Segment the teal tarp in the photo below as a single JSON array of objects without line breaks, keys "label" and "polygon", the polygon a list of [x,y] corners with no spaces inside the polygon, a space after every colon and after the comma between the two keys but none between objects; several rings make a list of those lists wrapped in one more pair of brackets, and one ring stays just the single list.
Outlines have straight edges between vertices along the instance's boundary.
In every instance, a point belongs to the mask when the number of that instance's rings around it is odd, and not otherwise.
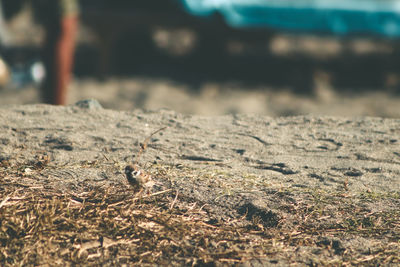
[{"label": "teal tarp", "polygon": [[182,0],[187,11],[195,15],[204,16],[208,16],[216,12],[222,14],[225,18],[228,24],[237,27],[266,27],[284,30],[312,32],[342,34],[377,34],[392,37],[396,37],[400,36],[400,0],[291,0]]}]

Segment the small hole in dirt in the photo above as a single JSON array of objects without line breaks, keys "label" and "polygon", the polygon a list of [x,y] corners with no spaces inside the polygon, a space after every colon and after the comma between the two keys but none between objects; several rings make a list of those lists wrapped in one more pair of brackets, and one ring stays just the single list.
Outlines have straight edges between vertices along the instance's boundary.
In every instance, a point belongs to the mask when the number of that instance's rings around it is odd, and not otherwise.
[{"label": "small hole in dirt", "polygon": [[260,223],[265,227],[276,227],[278,224],[279,219],[277,214],[276,214],[269,210],[268,211],[258,207],[251,203],[246,203],[238,208],[238,210],[239,214],[244,215],[245,215],[247,220],[251,221],[255,218],[257,218]]}]

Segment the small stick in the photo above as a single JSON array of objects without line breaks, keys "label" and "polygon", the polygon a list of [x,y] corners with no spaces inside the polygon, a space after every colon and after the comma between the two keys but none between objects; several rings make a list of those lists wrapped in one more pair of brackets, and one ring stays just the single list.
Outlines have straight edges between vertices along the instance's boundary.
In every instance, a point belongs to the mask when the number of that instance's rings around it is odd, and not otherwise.
[{"label": "small stick", "polygon": [[109,158],[103,153],[101,153],[104,158],[108,161],[109,161]]},{"label": "small stick", "polygon": [[164,127],[163,127],[157,130],[152,133],[146,138],[142,144],[140,144],[140,149],[136,158],[136,163],[137,163],[142,153],[146,150],[147,146],[147,144],[150,140],[152,137],[153,136],[159,132],[160,132],[166,129],[167,127],[168,126]]},{"label": "small stick", "polygon": [[[166,190],[165,190],[157,192],[154,193],[146,196],[140,197],[135,197],[130,199],[130,200],[135,201],[142,199],[148,198],[159,195],[167,193],[171,191],[172,191],[172,189],[168,189]],[[117,206],[124,203],[125,200],[120,201],[115,203],[113,203],[107,206],[110,207]]]},{"label": "small stick", "polygon": [[156,192],[147,196],[142,197],[142,199],[145,198],[147,198],[159,195],[170,192],[171,191],[173,190],[171,189],[167,189],[162,191]]},{"label": "small stick", "polygon": [[0,209],[4,206],[5,206],[8,201],[12,198],[12,195],[14,195],[23,189],[18,189],[16,190],[12,193],[11,193],[4,198],[0,203]]},{"label": "small stick", "polygon": [[176,191],[176,195],[172,203],[171,204],[169,209],[172,210],[178,198],[178,191]]},{"label": "small stick", "polygon": [[5,207],[6,202],[11,198],[9,194],[8,196],[7,196],[1,201],[0,206],[0,210],[4,205]]}]

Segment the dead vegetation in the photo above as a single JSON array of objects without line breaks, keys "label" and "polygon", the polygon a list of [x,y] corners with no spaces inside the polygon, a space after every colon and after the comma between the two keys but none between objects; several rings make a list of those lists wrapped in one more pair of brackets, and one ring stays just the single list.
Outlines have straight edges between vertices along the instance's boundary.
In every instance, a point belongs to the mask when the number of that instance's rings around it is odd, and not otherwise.
[{"label": "dead vegetation", "polygon": [[[237,264],[255,259],[266,264],[281,262],[288,263],[335,265],[366,264],[400,264],[400,211],[370,212],[365,203],[380,199],[399,200],[397,195],[379,196],[366,193],[356,199],[320,191],[308,192],[304,203],[286,205],[281,207],[290,216],[281,218],[279,225],[266,227],[259,216],[248,217],[244,215],[235,219],[220,221],[213,220],[199,203],[189,203],[185,197],[172,188],[148,194],[138,194],[125,186],[110,188],[95,188],[87,192],[77,193],[64,193],[40,187],[26,186],[17,183],[18,177],[5,177],[2,171],[0,195],[0,265],[7,266],[46,265],[103,265],[107,266],[124,265],[203,265],[216,266]],[[344,240],[359,239],[374,240],[375,246],[362,251],[362,244],[352,247],[345,244]],[[47,159],[39,158],[42,163],[38,168],[45,168]],[[22,167],[4,165],[2,169],[12,168],[16,170]]]},{"label": "dead vegetation", "polygon": [[78,195],[39,191],[34,189],[19,189],[11,185],[4,185],[1,191],[0,216],[0,265],[37,265],[48,264],[52,266],[69,264],[108,265],[136,264],[179,265],[205,264],[214,262],[227,263],[240,262],[247,259],[265,256],[265,247],[270,246],[271,240],[255,239],[246,228],[237,228],[232,225],[209,224],[206,215],[198,208],[189,208],[185,211],[175,208],[169,197],[164,196],[168,191],[139,198],[123,189],[108,191],[99,188],[87,193]]}]

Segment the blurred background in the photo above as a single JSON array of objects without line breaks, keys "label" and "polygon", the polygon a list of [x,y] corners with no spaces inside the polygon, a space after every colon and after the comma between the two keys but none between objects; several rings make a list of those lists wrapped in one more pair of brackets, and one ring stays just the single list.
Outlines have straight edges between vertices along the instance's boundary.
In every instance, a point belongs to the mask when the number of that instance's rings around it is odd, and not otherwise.
[{"label": "blurred background", "polygon": [[[67,103],[71,104],[82,99],[95,98],[106,108],[121,110],[169,108],[186,114],[216,115],[236,113],[252,113],[276,116],[289,116],[307,114],[323,115],[400,117],[400,11],[395,8],[400,1],[382,0],[313,1],[233,0],[81,0],[78,30],[72,80],[69,85]],[[1,46],[0,72],[4,69],[4,77],[0,75],[0,105],[41,103],[39,89],[46,74],[41,59],[41,49],[46,32],[41,25],[36,23],[29,3],[13,0],[14,5],[3,1],[3,20],[0,24]]]}]

